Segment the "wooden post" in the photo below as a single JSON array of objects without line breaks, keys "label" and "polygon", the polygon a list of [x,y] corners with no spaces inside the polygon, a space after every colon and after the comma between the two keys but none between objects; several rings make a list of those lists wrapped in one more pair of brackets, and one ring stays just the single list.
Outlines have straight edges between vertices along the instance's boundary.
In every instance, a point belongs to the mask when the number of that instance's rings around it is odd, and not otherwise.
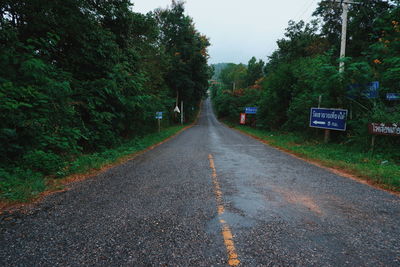
[{"label": "wooden post", "polygon": [[161,120],[162,119],[158,119],[158,131],[160,134],[161,124],[161,122],[160,124]]},{"label": "wooden post", "polygon": [[377,135],[372,135],[371,144],[371,149],[370,149],[373,154],[374,152],[375,140],[376,136]]},{"label": "wooden post", "polygon": [[324,139],[324,143],[328,143],[330,139],[330,130],[326,129],[325,130]]}]

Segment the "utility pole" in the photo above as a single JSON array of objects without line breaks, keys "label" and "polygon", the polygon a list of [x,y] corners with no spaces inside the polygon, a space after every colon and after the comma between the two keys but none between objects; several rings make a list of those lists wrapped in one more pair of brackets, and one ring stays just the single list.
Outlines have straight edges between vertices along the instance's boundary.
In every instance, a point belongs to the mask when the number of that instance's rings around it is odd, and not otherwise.
[{"label": "utility pole", "polygon": [[[348,2],[345,2],[341,1],[342,3],[342,10],[343,8],[342,15],[342,27],[341,40],[340,55],[340,59],[341,59],[343,59],[345,56],[346,44],[347,30],[348,10]],[[344,62],[341,60],[340,63],[339,68],[339,72],[344,72]]]},{"label": "utility pole", "polygon": [[181,124],[183,125],[184,116],[183,111],[183,101],[181,101]]},{"label": "utility pole", "polygon": [[[347,32],[347,28],[348,14],[349,4],[360,4],[350,0],[335,0],[335,2],[340,3],[342,6],[342,26],[341,39],[340,56],[341,62],[340,60],[339,67],[339,72],[342,73],[344,72],[345,63],[344,65],[343,59],[345,58],[346,46]],[[325,143],[328,143],[330,138],[330,130],[326,129],[325,131],[324,140]]]},{"label": "utility pole", "polygon": [[342,59],[340,62],[339,68],[339,72],[344,72],[344,65],[343,58],[345,57],[346,45],[347,31],[348,11],[349,4],[360,4],[350,0],[336,0],[336,2],[341,3],[342,7],[342,25],[341,42],[340,55],[340,59]]}]

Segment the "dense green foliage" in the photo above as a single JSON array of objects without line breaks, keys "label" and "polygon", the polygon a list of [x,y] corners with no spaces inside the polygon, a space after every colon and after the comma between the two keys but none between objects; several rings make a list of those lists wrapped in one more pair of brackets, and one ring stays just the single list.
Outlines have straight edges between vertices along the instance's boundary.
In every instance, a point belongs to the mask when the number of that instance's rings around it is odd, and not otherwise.
[{"label": "dense green foliage", "polygon": [[[251,71],[250,66],[232,64],[222,70],[219,78],[220,84],[213,85],[212,95],[217,115],[235,122],[239,122],[239,114],[245,106],[259,106],[257,124],[265,129],[296,132],[309,138],[322,137],[324,132],[308,127],[310,107],[317,107],[321,98],[321,107],[330,108],[343,108],[349,110],[346,132],[332,131],[332,142],[345,144],[360,151],[367,151],[370,147],[371,137],[368,133],[367,124],[371,122],[383,122],[400,123],[399,101],[387,101],[386,93],[400,93],[400,12],[399,1],[375,1],[359,1],[360,5],[351,5],[349,13],[349,22],[345,71],[341,74],[338,69],[341,23],[341,9],[339,4],[332,1],[321,1],[314,15],[319,19],[308,23],[290,21],[284,38],[277,41],[278,48],[270,57],[264,69],[263,79],[252,86],[245,82],[246,73]],[[394,161],[400,162],[399,138],[379,136],[377,150],[389,154]],[[380,81],[379,98],[369,98],[365,97],[366,84],[373,81]],[[234,80],[239,86],[236,90],[243,93],[231,92],[232,85],[228,86]],[[354,84],[360,85],[350,87]]]},{"label": "dense green foliage", "polygon": [[196,30],[190,17],[184,15],[184,5],[180,2],[173,2],[170,8],[157,10],[146,15],[134,12],[129,0],[103,1],[75,0],[52,1],[38,0],[5,0],[0,3],[0,183],[0,194],[7,195],[3,181],[18,180],[21,184],[30,179],[37,181],[37,191],[42,190],[44,185],[42,177],[46,175],[61,176],[68,172],[69,162],[80,155],[106,150],[136,137],[156,131],[157,125],[154,115],[156,111],[164,111],[164,126],[177,122],[173,110],[177,102],[184,101],[186,120],[193,116],[199,102],[206,92],[210,73],[207,63],[208,40]]},{"label": "dense green foliage", "polygon": [[261,83],[263,79],[263,74],[264,62],[253,57],[247,64],[249,65],[228,63],[229,64],[220,64],[225,67],[219,72],[218,81],[214,81],[211,85],[211,97],[214,103],[214,107],[216,112],[219,117],[223,117],[233,121],[237,120],[239,112],[243,112],[244,107],[249,106],[256,107],[261,95]]}]

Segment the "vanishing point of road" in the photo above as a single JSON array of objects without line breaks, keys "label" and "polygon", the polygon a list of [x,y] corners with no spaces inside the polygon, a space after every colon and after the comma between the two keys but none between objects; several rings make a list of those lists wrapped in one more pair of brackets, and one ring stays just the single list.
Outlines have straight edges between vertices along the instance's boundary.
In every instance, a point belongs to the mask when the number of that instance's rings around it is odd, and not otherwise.
[{"label": "vanishing point of road", "polygon": [[217,121],[208,99],[204,104],[197,124],[165,143],[122,165],[113,168],[93,178],[72,185],[70,190],[49,196],[26,213],[15,213],[0,222],[0,266],[400,266],[400,197],[332,173],[263,144],[258,141],[226,127]]}]

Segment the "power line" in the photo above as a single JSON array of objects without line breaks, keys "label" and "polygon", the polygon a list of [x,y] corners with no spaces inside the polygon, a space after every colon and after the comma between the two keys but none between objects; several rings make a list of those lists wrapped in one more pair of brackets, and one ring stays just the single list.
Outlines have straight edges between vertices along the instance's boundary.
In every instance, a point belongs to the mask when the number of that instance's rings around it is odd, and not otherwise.
[{"label": "power line", "polygon": [[301,19],[304,15],[311,7],[314,3],[315,1],[316,0],[312,0],[305,10],[302,12],[300,16],[297,16],[298,19]]},{"label": "power line", "polygon": [[[306,9],[302,12],[301,12],[300,16],[296,16],[296,18],[301,19],[299,18],[303,17],[306,12],[312,7],[316,0],[311,0],[311,1],[307,7],[306,5]],[[271,48],[268,53],[267,58],[272,55],[273,52],[277,50],[277,48]],[[307,20],[308,22],[312,16],[311,14]],[[304,5],[303,7],[305,7]]]}]

